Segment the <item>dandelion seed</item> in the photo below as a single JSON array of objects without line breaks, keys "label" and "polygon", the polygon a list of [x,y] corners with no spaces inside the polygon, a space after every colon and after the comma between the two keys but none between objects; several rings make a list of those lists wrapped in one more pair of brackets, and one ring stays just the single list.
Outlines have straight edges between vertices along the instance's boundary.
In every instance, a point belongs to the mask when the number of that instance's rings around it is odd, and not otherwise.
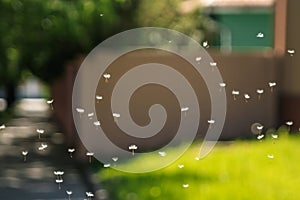
[{"label": "dandelion seed", "polygon": [[287,121],[286,124],[288,126],[288,130],[289,132],[292,125],[293,125],[293,121]]},{"label": "dandelion seed", "polygon": [[0,130],[7,128],[6,127],[4,124],[0,126]]},{"label": "dandelion seed", "polygon": [[27,158],[26,158],[28,154],[28,151],[22,151],[23,159],[24,163],[25,162]]},{"label": "dandelion seed", "polygon": [[42,129],[38,129],[35,131],[41,134],[45,133],[44,132],[44,130]]},{"label": "dandelion seed", "polygon": [[295,54],[295,50],[293,49],[288,49],[287,51],[290,56],[293,56]]},{"label": "dandelion seed", "polygon": [[80,108],[76,108],[76,111],[79,113],[84,113],[84,109]]},{"label": "dandelion seed", "polygon": [[233,99],[236,100],[236,96],[237,96],[241,93],[239,91],[235,90],[232,91]]},{"label": "dandelion seed", "polygon": [[184,165],[183,164],[179,164],[178,167],[180,169],[184,168]]},{"label": "dandelion seed", "polygon": [[97,95],[96,96],[97,103],[99,103],[99,100],[100,102],[103,98],[103,96]]},{"label": "dandelion seed", "polygon": [[111,166],[111,164],[105,164],[103,165],[105,169],[106,168],[107,168]]},{"label": "dandelion seed", "polygon": [[[58,171],[55,171],[53,172],[55,176],[58,176]],[[58,180],[58,177],[57,178]]]},{"label": "dandelion seed", "polygon": [[260,100],[261,96],[264,92],[264,90],[262,89],[257,89],[256,92],[258,95],[258,100]]},{"label": "dandelion seed", "polygon": [[169,44],[173,42],[171,41],[170,39],[168,42]]},{"label": "dandelion seed", "polygon": [[210,66],[215,67],[217,66],[217,63],[215,62],[210,62]]},{"label": "dandelion seed", "polygon": [[226,87],[226,83],[222,82],[224,83],[219,83],[220,88],[219,91],[221,92],[223,87],[224,89]]},{"label": "dandelion seed", "polygon": [[73,156],[74,151],[75,153],[75,148],[69,148],[68,151],[70,155],[70,158],[74,157]]},{"label": "dandelion seed", "polygon": [[165,152],[158,152],[159,155],[163,157],[164,157],[168,154]]},{"label": "dandelion seed", "polygon": [[274,134],[271,135],[273,139],[277,139],[278,137],[278,135]]},{"label": "dandelion seed", "polygon": [[186,114],[189,109],[189,107],[182,107],[181,109],[181,113],[182,111],[186,117]]},{"label": "dandelion seed", "polygon": [[96,99],[98,100],[102,100],[104,98],[102,96],[96,95]]},{"label": "dandelion seed", "polygon": [[64,171],[56,171],[57,175],[61,177],[61,179],[64,174]]},{"label": "dandelion seed", "polygon": [[209,46],[208,41],[204,41],[202,44],[203,47],[208,48],[209,48]]},{"label": "dandelion seed", "polygon": [[79,114],[80,118],[81,117],[81,113],[82,114],[86,111],[84,109],[80,108],[76,108],[76,110]]},{"label": "dandelion seed", "polygon": [[39,152],[40,151],[44,151],[44,148],[40,146],[41,147],[38,147]]},{"label": "dandelion seed", "polygon": [[274,155],[268,155],[267,157],[271,159],[275,158],[274,157]]},{"label": "dandelion seed", "polygon": [[206,122],[209,122],[207,123],[211,125],[215,123],[215,120],[211,119]]},{"label": "dandelion seed", "polygon": [[197,57],[195,58],[196,62],[200,62],[202,59],[202,57]]},{"label": "dandelion seed", "polygon": [[97,127],[101,125],[100,122],[101,121],[97,121],[93,122],[94,126],[96,126]]},{"label": "dandelion seed", "polygon": [[92,113],[88,113],[88,117],[91,119],[94,115],[93,111]]},{"label": "dandelion seed", "polygon": [[117,113],[113,113],[113,117],[119,118],[120,116],[121,115]]},{"label": "dandelion seed", "polygon": [[263,129],[263,125],[259,123],[253,123],[251,126],[251,131],[256,137],[261,134]]},{"label": "dandelion seed", "polygon": [[189,110],[189,107],[185,107],[181,108],[181,111],[184,112]]},{"label": "dandelion seed", "polygon": [[118,117],[119,119],[121,115],[118,113],[113,113],[114,121],[117,122],[118,122]]},{"label": "dandelion seed", "polygon": [[45,149],[49,146],[46,144],[42,143],[40,147],[38,147],[38,150],[41,151],[45,151]]},{"label": "dandelion seed", "polygon": [[207,121],[209,125],[209,128],[211,128],[211,127],[215,122],[215,120],[211,119]]},{"label": "dandelion seed", "polygon": [[111,77],[112,76],[108,73],[106,73],[102,76],[105,78],[105,82],[109,82],[108,81]]},{"label": "dandelion seed", "polygon": [[188,188],[189,186],[189,184],[183,184],[182,187],[184,188]]},{"label": "dandelion seed", "polygon": [[54,99],[50,99],[52,100],[47,100],[47,104],[52,104],[54,101]]},{"label": "dandelion seed", "polygon": [[66,190],[66,192],[68,196],[68,200],[71,200],[71,195],[74,193],[72,191]]},{"label": "dandelion seed", "polygon": [[40,138],[41,134],[43,134],[44,132],[44,130],[42,129],[36,129],[36,131],[38,134],[39,140],[41,137]]},{"label": "dandelion seed", "polygon": [[258,131],[259,136],[260,135],[263,129],[263,126],[261,125],[259,125],[256,127]]},{"label": "dandelion seed", "polygon": [[112,160],[115,162],[117,162],[119,158],[117,157],[112,157]]},{"label": "dandelion seed", "polygon": [[261,89],[257,89],[256,93],[257,92],[259,94],[263,94],[264,92],[265,91]]},{"label": "dandelion seed", "polygon": [[91,192],[86,192],[86,197],[87,195],[88,199],[92,199],[90,198],[94,197],[94,194]]},{"label": "dandelion seed", "polygon": [[93,162],[92,161],[92,156],[94,156],[94,153],[92,152],[87,152],[86,155],[87,156],[89,157],[89,163]]},{"label": "dandelion seed", "polygon": [[215,62],[210,62],[211,70],[213,72],[215,67],[217,67],[217,63]]},{"label": "dandelion seed", "polygon": [[62,182],[63,184],[63,179],[56,179],[56,183],[58,184],[58,188],[60,191],[61,187]]},{"label": "dandelion seed", "polygon": [[260,140],[265,137],[263,136],[265,135],[261,134],[257,136],[257,139]]},{"label": "dandelion seed", "polygon": [[233,90],[232,93],[234,95],[239,95],[240,94],[239,91],[237,91]]},{"label": "dandelion seed", "polygon": [[277,84],[276,82],[269,82],[268,84],[270,88],[271,92],[273,92],[274,88]]},{"label": "dandelion seed", "polygon": [[53,110],[53,105],[54,99],[50,99],[52,100],[47,100],[46,103],[50,105],[52,110]]},{"label": "dandelion seed", "polygon": [[101,13],[100,12],[100,17],[103,17],[105,15]]},{"label": "dandelion seed", "polygon": [[255,36],[258,38],[263,38],[264,36],[264,34],[260,32]]},{"label": "dandelion seed", "polygon": [[272,87],[276,86],[276,82],[269,82],[269,87]]},{"label": "dandelion seed", "polygon": [[93,156],[95,154],[92,152],[87,152],[86,155],[89,156]]},{"label": "dandelion seed", "polygon": [[226,83],[219,83],[219,86],[223,88],[226,87]]},{"label": "dandelion seed", "polygon": [[245,102],[248,103],[248,100],[251,98],[249,94],[244,94]]},{"label": "dandelion seed", "polygon": [[56,177],[56,179],[62,179],[63,174],[64,176],[64,171],[55,171],[53,172]]},{"label": "dandelion seed", "polygon": [[134,145],[131,145],[127,148],[132,151],[132,155],[134,155],[136,149],[137,151],[138,147],[137,146],[133,144]]},{"label": "dandelion seed", "polygon": [[198,161],[201,159],[199,157],[195,157],[195,160]]}]

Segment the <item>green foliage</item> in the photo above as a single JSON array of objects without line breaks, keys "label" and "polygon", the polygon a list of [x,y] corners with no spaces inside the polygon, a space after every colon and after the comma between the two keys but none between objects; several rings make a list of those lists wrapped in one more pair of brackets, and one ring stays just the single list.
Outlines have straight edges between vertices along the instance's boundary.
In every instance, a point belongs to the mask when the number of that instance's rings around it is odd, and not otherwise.
[{"label": "green foliage", "polygon": [[21,71],[25,69],[29,70],[43,80],[49,82],[62,73],[64,64],[80,55],[84,55],[106,38],[121,31],[132,28],[144,26],[157,26],[174,29],[190,35],[199,40],[202,38],[201,31],[210,28],[204,24],[208,21],[199,15],[199,11],[195,11],[187,14],[182,13],[179,8],[181,0],[114,0],[15,0],[0,0],[0,14],[1,18],[0,25],[0,85],[9,81],[16,83],[20,80]]},{"label": "green foliage", "polygon": [[[23,56],[22,64],[29,68],[34,73],[48,82],[63,71],[63,67],[66,62],[75,58],[80,54],[86,54],[97,44],[110,34],[114,24],[116,24],[115,14],[111,8],[110,1],[94,1],[90,0],[78,1],[36,1],[33,0],[24,2],[23,15],[23,29],[26,34],[20,36],[21,40]],[[105,15],[105,22],[103,19]]]},{"label": "green foliage", "polygon": [[184,13],[181,7],[182,0],[161,0],[153,2],[153,0],[141,0],[135,15],[135,20],[138,26],[142,26],[157,27],[155,26],[173,29],[188,35],[189,36],[200,42],[205,39],[213,38],[217,30],[215,23],[211,20],[205,16],[201,15],[201,10],[197,9],[193,10],[188,13]]},{"label": "green foliage", "polygon": [[[198,154],[200,147],[197,143],[185,153],[183,157],[167,168],[155,172],[140,174],[129,174],[116,171],[112,169],[105,168],[100,170],[98,174],[104,188],[108,190],[110,200],[127,199],[136,200],[141,199],[146,200],[155,199],[164,200],[166,199],[179,200],[185,199],[192,200],[204,199],[209,200],[222,200],[241,199],[245,200],[260,199],[270,200],[279,199],[285,199],[294,200],[298,199],[298,187],[300,183],[300,177],[296,174],[300,171],[299,160],[300,150],[298,147],[300,141],[300,137],[294,136],[285,137],[284,132],[278,131],[278,139],[273,139],[270,137],[261,141],[237,141],[226,143],[221,143],[216,146],[211,154],[202,160],[194,160]],[[128,165],[142,166],[146,162],[159,162],[159,156],[148,161],[142,158]],[[178,164],[183,164],[184,168],[178,169]],[[184,188],[182,184],[189,184],[190,187]],[[272,154],[275,158],[269,158]]]},{"label": "green foliage", "polygon": [[110,0],[103,0],[99,1],[93,0],[77,0],[73,1],[65,0],[47,0],[43,1],[35,0],[0,0],[0,13],[2,19],[0,24],[1,44],[0,62],[1,76],[2,82],[12,81],[17,82],[20,77],[20,71],[23,69],[29,69],[36,75],[45,80],[50,81],[63,71],[63,64],[81,54],[86,54],[97,44],[110,35],[114,30],[119,22],[117,14]]}]

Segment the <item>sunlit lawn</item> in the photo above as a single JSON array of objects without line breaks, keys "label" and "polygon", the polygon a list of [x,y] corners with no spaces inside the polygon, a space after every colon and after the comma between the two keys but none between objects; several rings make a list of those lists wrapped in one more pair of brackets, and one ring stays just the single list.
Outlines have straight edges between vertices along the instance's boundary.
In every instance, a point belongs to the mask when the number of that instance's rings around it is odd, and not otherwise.
[{"label": "sunlit lawn", "polygon": [[[298,200],[300,197],[300,137],[296,136],[287,136],[279,133],[279,139],[272,139],[270,136],[261,141],[236,141],[228,143],[219,143],[209,155],[202,160],[195,159],[199,151],[199,145],[195,144],[177,161],[170,166],[161,170],[155,172],[139,174],[132,174],[120,172],[112,169],[103,169],[99,171],[99,176],[102,181],[102,186],[109,192],[109,199],[114,200],[146,200],[150,199],[173,200],[200,200],[198,199],[213,200],[249,200],[259,199],[268,200],[278,200],[282,199],[293,200]],[[138,165],[142,165],[145,160],[142,159],[130,164]],[[181,169],[177,166],[181,164],[185,166]],[[155,162],[159,161],[154,159],[150,162]],[[270,158],[273,154],[274,158]]]}]

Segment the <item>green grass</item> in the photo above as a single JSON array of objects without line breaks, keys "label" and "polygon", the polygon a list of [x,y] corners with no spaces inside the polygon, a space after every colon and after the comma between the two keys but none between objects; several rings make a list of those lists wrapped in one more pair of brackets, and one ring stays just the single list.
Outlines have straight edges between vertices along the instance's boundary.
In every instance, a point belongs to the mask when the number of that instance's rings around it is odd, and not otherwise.
[{"label": "green grass", "polygon": [[[152,199],[171,200],[251,200],[255,199],[272,200],[279,200],[283,199],[292,200],[298,200],[300,197],[300,137],[296,136],[286,136],[282,134],[276,139],[267,138],[261,141],[236,141],[228,143],[219,143],[209,155],[203,159],[198,161],[195,158],[199,151],[199,145],[195,144],[178,160],[168,167],[158,171],[149,173],[135,174],[124,173],[111,169],[101,169],[98,174],[102,185],[107,191],[111,200],[148,200]],[[144,161],[142,158],[128,165],[143,165]],[[178,164],[183,164],[185,168],[179,169]],[[184,188],[182,184],[189,184],[189,188]],[[157,162],[159,158],[151,160],[151,162]],[[274,155],[273,159],[267,157],[269,155]]]}]

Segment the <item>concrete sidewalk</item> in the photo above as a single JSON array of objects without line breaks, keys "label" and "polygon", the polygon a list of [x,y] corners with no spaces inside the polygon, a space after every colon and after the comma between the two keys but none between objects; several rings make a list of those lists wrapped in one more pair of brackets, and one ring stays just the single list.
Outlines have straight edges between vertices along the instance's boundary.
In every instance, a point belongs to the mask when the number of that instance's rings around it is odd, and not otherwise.
[{"label": "concrete sidewalk", "polygon": [[[5,124],[5,128],[0,129],[0,199],[19,200],[31,200],[44,199],[48,200],[61,199],[69,199],[66,190],[72,191],[71,200],[83,199],[87,199],[86,193],[89,189],[76,162],[71,158],[67,148],[63,142],[63,135],[57,131],[55,124],[49,119],[49,108],[45,110],[45,106],[42,101],[24,102],[21,101],[16,108],[17,113],[15,118]],[[63,182],[60,189],[56,181],[57,177],[53,173],[58,170],[64,171],[64,175],[62,176]],[[25,162],[21,151],[28,151]],[[40,139],[37,129],[43,129],[45,133],[42,133]],[[32,107],[32,113],[30,110]]]}]

